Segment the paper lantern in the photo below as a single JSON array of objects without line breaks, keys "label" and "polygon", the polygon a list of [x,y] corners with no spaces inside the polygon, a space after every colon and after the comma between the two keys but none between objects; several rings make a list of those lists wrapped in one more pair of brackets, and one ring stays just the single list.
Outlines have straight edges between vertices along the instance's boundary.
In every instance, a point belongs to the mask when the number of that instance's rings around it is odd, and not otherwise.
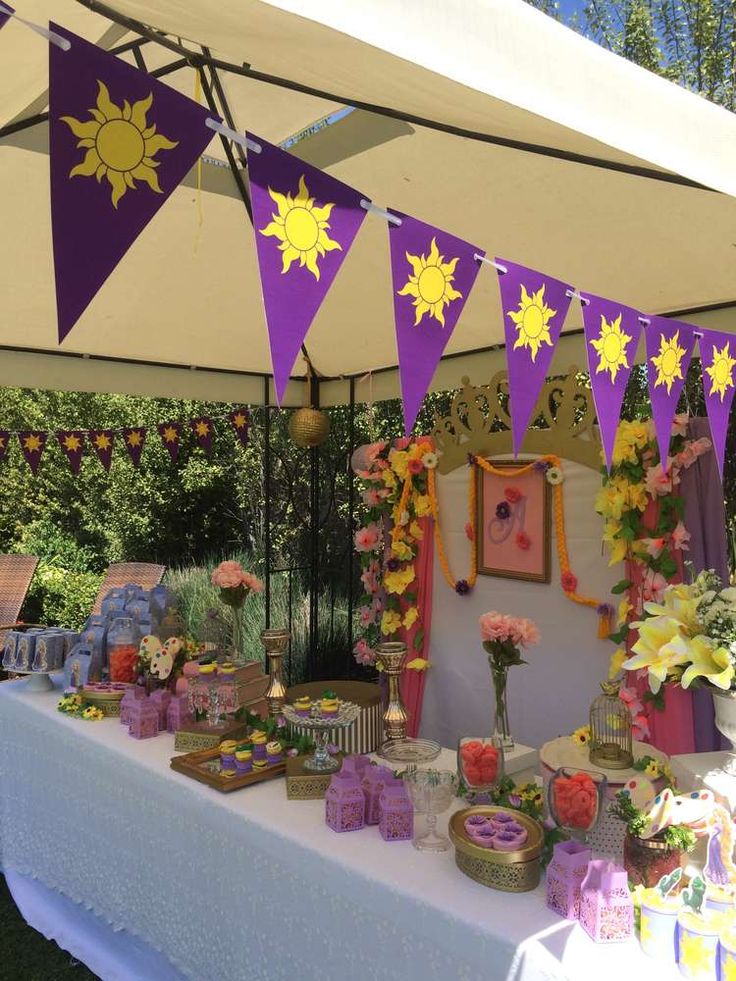
[{"label": "paper lantern", "polygon": [[325,795],[326,803],[326,823],[333,831],[340,832],[359,830],[365,826],[365,799],[358,778],[353,774],[340,771],[333,775]]},{"label": "paper lantern", "polygon": [[329,418],[323,411],[309,407],[303,407],[294,411],[289,419],[288,430],[292,440],[297,445],[304,448],[314,448],[322,444],[328,437],[330,430]]},{"label": "paper lantern", "polygon": [[386,785],[379,798],[379,830],[382,837],[385,841],[410,840],[413,836],[413,828],[414,808],[403,781],[399,781]]},{"label": "paper lantern", "polygon": [[627,874],[624,869],[607,860],[594,860],[589,863],[587,873],[581,885],[579,920],[584,929],[595,942],[604,943],[628,940],[633,935],[634,921],[633,905],[627,882]]},{"label": "paper lantern", "polygon": [[385,766],[370,766],[365,768],[361,784],[365,802],[365,824],[370,825],[375,825],[379,823],[380,815],[380,796],[388,782],[393,780],[393,772]]},{"label": "paper lantern", "polygon": [[581,888],[592,854],[590,848],[575,840],[555,843],[552,859],[546,871],[546,903],[548,908],[567,919],[577,919],[579,915]]}]

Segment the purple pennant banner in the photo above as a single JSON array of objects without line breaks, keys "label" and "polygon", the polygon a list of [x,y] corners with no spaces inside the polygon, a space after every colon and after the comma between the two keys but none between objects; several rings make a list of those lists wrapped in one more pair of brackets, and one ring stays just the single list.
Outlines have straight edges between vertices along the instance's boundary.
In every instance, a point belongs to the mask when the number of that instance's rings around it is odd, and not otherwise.
[{"label": "purple pennant banner", "polygon": [[695,342],[694,332],[696,328],[688,324],[661,317],[652,316],[645,330],[648,383],[652,412],[663,470],[667,470],[672,424],[681,391],[685,381]]},{"label": "purple pennant banner", "polygon": [[0,430],[0,463],[4,460],[7,454],[9,446],[10,436],[9,431],[4,430]]},{"label": "purple pennant banner", "polygon": [[132,427],[123,430],[123,438],[126,448],[134,467],[138,469],[146,438],[147,430],[141,427]]},{"label": "purple pennant banner", "polygon": [[295,361],[310,325],[349,251],[366,214],[360,203],[366,196],[255,135],[248,133],[248,138],[261,145],[261,151],[248,154],[254,230],[271,354],[277,401],[280,405]]},{"label": "purple pennant banner", "polygon": [[571,300],[572,287],[568,284],[539,272],[498,257],[497,263],[507,269],[505,273],[498,271],[506,344],[513,446],[514,456],[518,455],[552,359]]},{"label": "purple pennant banner", "polygon": [[249,413],[247,409],[243,407],[238,407],[230,412],[228,416],[240,442],[244,446],[248,444],[249,436]]},{"label": "purple pennant banner", "polygon": [[61,431],[56,434],[60,446],[70,465],[72,472],[77,476],[79,472],[84,448],[85,438],[85,433],[81,431]]},{"label": "purple pennant banner", "polygon": [[114,438],[114,430],[106,429],[108,430],[93,430],[89,432],[88,439],[105,470],[109,472],[111,466]]},{"label": "purple pennant banner", "polygon": [[582,312],[587,355],[592,389],[607,469],[611,468],[611,462],[622,402],[634,362],[641,332],[640,312],[627,306],[590,294],[582,293]]},{"label": "purple pennant banner", "polygon": [[485,256],[482,250],[436,227],[392,210],[402,223],[388,223],[392,276],[395,323],[405,431],[410,434],[435,370],[456,325],[475,281],[480,266],[474,255]]},{"label": "purple pennant banner", "polygon": [[158,431],[162,441],[170,456],[171,461],[175,463],[178,457],[180,446],[181,423],[175,422],[168,422],[157,425]]},{"label": "purple pennant banner", "polygon": [[15,12],[11,6],[3,1],[0,5],[0,29],[4,26]]},{"label": "purple pennant banner", "polygon": [[214,135],[204,122],[214,114],[192,100],[104,50],[52,23],[50,28],[72,43],[68,52],[50,43],[49,104],[51,207],[59,337],[61,343],[136,238],[191,169]]},{"label": "purple pennant banner", "polygon": [[47,440],[47,433],[38,431],[26,431],[17,433],[23,455],[33,474],[36,475]]},{"label": "purple pennant banner", "polygon": [[736,341],[734,335],[700,328],[702,335],[700,342],[700,351],[704,394],[712,440],[720,475],[722,480],[726,440],[730,411],[736,389]]},{"label": "purple pennant banner", "polygon": [[194,434],[198,444],[208,456],[211,452],[213,433],[213,423],[211,418],[207,417],[200,417],[190,420],[189,424]]}]

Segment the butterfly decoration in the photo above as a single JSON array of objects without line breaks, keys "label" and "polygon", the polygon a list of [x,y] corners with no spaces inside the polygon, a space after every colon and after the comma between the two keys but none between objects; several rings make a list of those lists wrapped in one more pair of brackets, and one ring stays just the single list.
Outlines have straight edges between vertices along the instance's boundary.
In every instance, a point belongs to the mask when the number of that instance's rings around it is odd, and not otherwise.
[{"label": "butterfly decoration", "polygon": [[170,637],[162,644],[158,637],[151,635],[147,635],[142,638],[139,651],[143,661],[149,663],[148,671],[151,677],[163,682],[168,679],[173,669],[176,658],[182,649],[182,640],[178,637]]}]

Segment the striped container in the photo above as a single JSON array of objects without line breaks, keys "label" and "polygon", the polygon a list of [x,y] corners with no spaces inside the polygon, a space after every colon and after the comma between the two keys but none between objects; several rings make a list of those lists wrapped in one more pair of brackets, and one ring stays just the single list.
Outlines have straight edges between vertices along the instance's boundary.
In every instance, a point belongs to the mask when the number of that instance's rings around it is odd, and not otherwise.
[{"label": "striped container", "polygon": [[[287,692],[287,702],[292,702],[298,698],[306,696],[314,700],[318,700],[326,688],[335,692],[340,700],[349,701],[361,706],[361,711],[354,725],[334,731],[330,735],[330,739],[346,754],[369,754],[377,750],[382,740],[382,711],[380,690],[377,684],[363,682],[341,681],[321,681],[292,686]],[[310,730],[297,726],[291,726],[292,732],[301,735],[310,735]]]}]

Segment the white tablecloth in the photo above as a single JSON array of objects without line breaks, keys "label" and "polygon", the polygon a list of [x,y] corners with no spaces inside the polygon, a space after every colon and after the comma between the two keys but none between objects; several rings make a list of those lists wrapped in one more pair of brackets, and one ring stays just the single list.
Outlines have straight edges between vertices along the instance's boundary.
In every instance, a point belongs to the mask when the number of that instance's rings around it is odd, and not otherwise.
[{"label": "white tablecloth", "polygon": [[287,802],[282,779],[224,796],[169,769],[174,739],[166,734],[144,742],[133,740],[116,720],[89,722],[68,718],[55,711],[59,692],[30,694],[21,680],[0,685],[0,859],[5,869],[33,877],[160,952],[186,977],[199,981],[300,978],[421,981],[512,979],[516,981],[603,981],[652,970],[635,942],[599,948],[580,929],[545,910],[542,890],[515,896],[486,889],[463,876],[454,865],[453,851],[423,855],[406,842],[384,843],[376,828],[336,835],[325,825],[323,801]]}]

